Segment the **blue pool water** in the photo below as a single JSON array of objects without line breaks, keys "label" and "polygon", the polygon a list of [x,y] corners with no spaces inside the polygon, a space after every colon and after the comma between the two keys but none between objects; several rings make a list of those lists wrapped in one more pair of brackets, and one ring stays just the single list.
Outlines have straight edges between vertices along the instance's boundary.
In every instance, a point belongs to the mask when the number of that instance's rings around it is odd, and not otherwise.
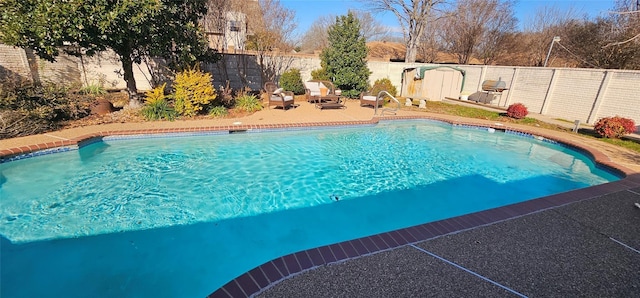
[{"label": "blue pool water", "polygon": [[273,258],[301,250],[514,203],[556,193],[617,180],[615,176],[594,166],[588,158],[565,147],[540,140],[484,130],[454,127],[450,125],[426,121],[395,121],[359,127],[220,135],[165,137],[120,140],[109,138],[76,150],[0,164],[0,280],[2,297],[203,297],[235,277]]}]

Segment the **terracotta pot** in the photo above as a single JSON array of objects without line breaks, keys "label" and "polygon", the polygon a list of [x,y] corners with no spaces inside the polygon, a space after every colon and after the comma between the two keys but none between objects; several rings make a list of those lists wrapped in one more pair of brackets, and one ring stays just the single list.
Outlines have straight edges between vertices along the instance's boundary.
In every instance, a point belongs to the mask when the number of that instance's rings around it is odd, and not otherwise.
[{"label": "terracotta pot", "polygon": [[92,103],[91,108],[91,114],[94,115],[102,115],[110,113],[114,111],[115,111],[115,109],[110,101],[105,98],[98,98]]}]

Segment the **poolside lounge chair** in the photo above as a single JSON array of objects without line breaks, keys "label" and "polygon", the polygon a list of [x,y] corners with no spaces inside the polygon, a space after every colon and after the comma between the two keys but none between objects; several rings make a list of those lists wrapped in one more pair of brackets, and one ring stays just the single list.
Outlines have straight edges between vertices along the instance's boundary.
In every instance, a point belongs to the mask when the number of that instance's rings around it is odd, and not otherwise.
[{"label": "poolside lounge chair", "polygon": [[277,107],[281,107],[285,110],[290,107],[294,105],[294,96],[293,92],[289,91],[285,91],[281,88],[278,88],[276,84],[272,82],[266,82],[264,88],[268,97],[268,109],[271,105],[275,105]]}]

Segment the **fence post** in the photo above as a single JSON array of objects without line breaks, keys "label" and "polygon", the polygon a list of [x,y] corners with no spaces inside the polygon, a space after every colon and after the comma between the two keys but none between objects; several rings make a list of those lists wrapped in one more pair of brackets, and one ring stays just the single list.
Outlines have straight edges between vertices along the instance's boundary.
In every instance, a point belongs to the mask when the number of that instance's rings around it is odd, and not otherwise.
[{"label": "fence post", "polygon": [[504,106],[507,107],[511,101],[513,91],[514,91],[516,84],[516,79],[518,75],[520,67],[516,67],[515,66],[514,71],[509,88],[506,100],[505,101]]},{"label": "fence post", "polygon": [[591,110],[587,119],[587,124],[591,124],[595,122],[597,118],[599,109],[601,105],[607,90],[610,80],[611,76],[612,76],[610,71],[604,71],[605,74],[602,81],[600,86],[598,92]]},{"label": "fence post", "polygon": [[545,115],[548,109],[550,103],[550,99],[553,94],[553,93],[556,83],[559,71],[561,70],[554,68],[552,71],[552,76],[547,92],[546,92],[540,112],[541,115]]},{"label": "fence post", "polygon": [[479,80],[476,87],[476,91],[481,91],[482,89],[482,83],[485,79],[485,78],[487,71],[487,67],[486,65],[481,68],[480,80],[479,78]]}]

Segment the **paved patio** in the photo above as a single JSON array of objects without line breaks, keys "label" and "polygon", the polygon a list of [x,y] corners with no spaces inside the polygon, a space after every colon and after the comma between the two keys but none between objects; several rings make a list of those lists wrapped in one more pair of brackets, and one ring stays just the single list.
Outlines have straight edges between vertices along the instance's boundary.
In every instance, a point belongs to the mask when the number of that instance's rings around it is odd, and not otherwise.
[{"label": "paved patio", "polygon": [[[552,296],[639,297],[640,292],[640,210],[633,204],[640,201],[640,154],[575,134],[524,126],[413,111],[399,111],[397,115],[388,118],[424,118],[522,131],[567,143],[582,149],[601,163],[608,165],[627,175],[625,179],[607,184],[547,197],[515,205],[348,242],[315,249],[316,256],[311,251],[282,257],[243,275],[211,295],[215,297],[240,297],[256,295],[263,297],[349,297]],[[129,134],[183,131],[249,129],[259,127],[284,127],[338,125],[374,122],[384,118],[374,117],[373,109],[360,107],[356,101],[349,101],[345,110],[320,110],[303,101],[297,108],[285,111],[278,109],[264,110],[244,118],[164,122],[124,123],[82,127],[33,136],[0,141],[0,158],[58,146],[77,144],[90,137],[114,134]]]},{"label": "paved patio", "polygon": [[407,244],[394,249],[315,268],[280,282],[263,292],[258,297],[625,297],[640,297],[640,209],[634,207],[634,202],[640,202],[640,187],[638,187],[551,209],[415,243]]}]

